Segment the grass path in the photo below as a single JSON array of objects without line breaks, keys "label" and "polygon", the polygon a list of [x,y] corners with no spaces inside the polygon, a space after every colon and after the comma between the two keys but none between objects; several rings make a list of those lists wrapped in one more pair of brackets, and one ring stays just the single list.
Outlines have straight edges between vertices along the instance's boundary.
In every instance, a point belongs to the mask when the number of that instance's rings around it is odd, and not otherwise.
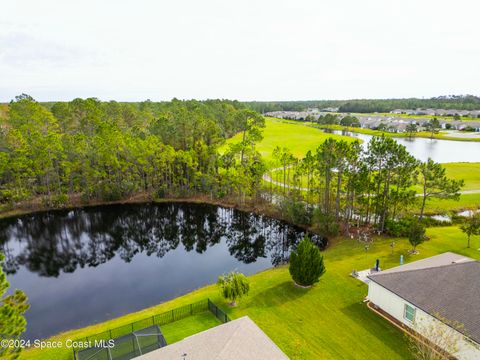
[{"label": "grass path", "polygon": [[[399,257],[403,253],[407,262],[447,251],[452,251],[479,259],[480,253],[476,250],[480,245],[480,240],[476,236],[472,241],[472,248],[466,249],[466,238],[457,227],[430,228],[426,234],[432,239],[419,246],[420,255],[412,256],[407,253],[410,246],[405,239],[396,239],[393,253],[390,248],[391,239],[377,238],[366,254],[363,245],[353,240],[342,238],[334,240],[331,246],[324,252],[327,271],[318,285],[308,291],[294,287],[286,267],[272,269],[250,276],[251,290],[249,297],[241,300],[238,307],[232,309],[221,299],[217,288],[211,285],[154,307],[100,324],[58,335],[54,339],[63,341],[68,338],[77,338],[129,322],[209,297],[227,311],[231,318],[237,318],[244,315],[250,316],[290,358],[298,359],[409,359],[410,357],[403,335],[395,328],[369,310],[362,301],[367,292],[367,286],[350,277],[349,273],[354,269],[360,270],[373,266],[376,258],[380,259],[381,267],[388,268],[397,265]],[[31,350],[23,353],[22,359],[35,359],[64,360],[72,358],[69,349],[52,349],[43,351]]]}]

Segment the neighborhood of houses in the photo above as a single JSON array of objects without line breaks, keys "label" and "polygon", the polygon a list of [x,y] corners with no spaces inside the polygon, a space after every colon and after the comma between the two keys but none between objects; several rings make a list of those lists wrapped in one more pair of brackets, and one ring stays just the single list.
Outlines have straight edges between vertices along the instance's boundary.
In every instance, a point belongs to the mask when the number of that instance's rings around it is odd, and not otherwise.
[{"label": "neighborhood of houses", "polygon": [[[442,128],[447,130],[470,131],[480,132],[480,110],[475,110],[471,111],[463,110],[422,109],[412,110],[396,109],[390,112],[390,114],[354,114],[359,120],[362,128],[375,129],[382,127],[386,128],[392,132],[405,132],[408,125],[414,123],[422,127],[431,119],[427,116],[448,116],[448,119],[442,118],[438,119]],[[305,111],[279,111],[269,112],[264,115],[278,118],[305,121],[309,120],[316,121],[320,117],[332,112],[340,118],[350,114],[336,112],[334,107],[325,109],[309,109]],[[415,117],[410,118],[404,115],[415,115]],[[418,116],[426,116],[424,119]],[[465,121],[467,116],[469,121]]]}]

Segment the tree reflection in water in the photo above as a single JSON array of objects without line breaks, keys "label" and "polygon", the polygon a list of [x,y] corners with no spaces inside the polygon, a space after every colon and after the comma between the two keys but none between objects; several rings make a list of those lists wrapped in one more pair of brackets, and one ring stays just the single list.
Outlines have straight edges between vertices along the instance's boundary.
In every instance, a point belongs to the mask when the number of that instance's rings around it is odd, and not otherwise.
[{"label": "tree reflection in water", "polygon": [[[181,246],[187,251],[202,253],[222,240],[226,240],[230,254],[243,263],[253,263],[260,257],[269,257],[274,266],[286,261],[291,250],[304,235],[302,230],[278,220],[251,213],[204,204],[189,204],[169,203],[167,204],[154,204],[107,206],[95,207],[65,211],[46,212],[13,218],[1,219],[0,224],[0,242],[2,250],[6,255],[4,270],[9,274],[14,274],[22,267],[46,277],[57,277],[62,272],[73,272],[79,267],[94,267],[106,262],[117,256],[129,263],[136,254],[140,253],[161,258],[171,250]],[[326,245],[326,240],[317,238],[318,245],[322,247]]]}]

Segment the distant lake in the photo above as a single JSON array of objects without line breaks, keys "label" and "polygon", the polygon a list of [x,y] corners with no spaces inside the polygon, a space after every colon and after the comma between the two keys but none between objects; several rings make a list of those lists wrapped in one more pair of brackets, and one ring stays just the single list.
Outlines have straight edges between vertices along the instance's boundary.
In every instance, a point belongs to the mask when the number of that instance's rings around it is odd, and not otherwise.
[{"label": "distant lake", "polygon": [[[440,163],[455,162],[480,162],[480,142],[473,142],[449,140],[430,139],[426,138],[415,137],[411,139],[403,137],[392,137],[396,142],[405,146],[408,152],[421,161],[426,161],[429,157],[435,161]],[[354,132],[337,130],[331,131],[326,131],[332,133],[350,136],[363,140],[363,145],[365,149],[368,143],[373,136]]]},{"label": "distant lake", "polygon": [[[31,306],[27,313],[28,330],[24,337],[28,339],[45,338],[59,332],[96,323],[157,304],[216,281],[219,275],[232,270],[250,274],[286,262],[291,250],[304,235],[302,229],[272,218],[211,205],[166,203],[105,206],[65,211],[48,212],[0,220],[0,250],[7,254],[4,269],[13,289],[20,288],[26,292]],[[313,238],[322,248],[326,243],[323,239]]]}]

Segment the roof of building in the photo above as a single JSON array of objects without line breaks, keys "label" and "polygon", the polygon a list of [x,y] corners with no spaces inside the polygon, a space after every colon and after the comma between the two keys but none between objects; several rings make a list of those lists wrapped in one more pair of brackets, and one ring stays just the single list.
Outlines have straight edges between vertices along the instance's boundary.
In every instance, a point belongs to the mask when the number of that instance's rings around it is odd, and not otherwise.
[{"label": "roof of building", "polygon": [[186,338],[176,343],[172,344],[136,358],[140,360],[155,360],[159,359],[186,360],[192,359],[199,360],[262,360],[266,359],[279,360],[289,359],[278,347],[248,316],[245,316]]},{"label": "roof of building", "polygon": [[378,273],[376,275],[398,272],[428,268],[442,266],[457,263],[467,262],[476,260],[471,258],[451,252],[446,252],[441,254],[402,265],[385,270]]},{"label": "roof of building", "polygon": [[439,264],[452,254],[441,258],[435,257],[424,260],[417,269],[412,262],[409,270],[385,271],[369,276],[369,279],[392,292],[429,314],[445,322],[476,342],[480,344],[480,306],[476,306],[480,298],[480,262],[471,259],[447,264]]}]

